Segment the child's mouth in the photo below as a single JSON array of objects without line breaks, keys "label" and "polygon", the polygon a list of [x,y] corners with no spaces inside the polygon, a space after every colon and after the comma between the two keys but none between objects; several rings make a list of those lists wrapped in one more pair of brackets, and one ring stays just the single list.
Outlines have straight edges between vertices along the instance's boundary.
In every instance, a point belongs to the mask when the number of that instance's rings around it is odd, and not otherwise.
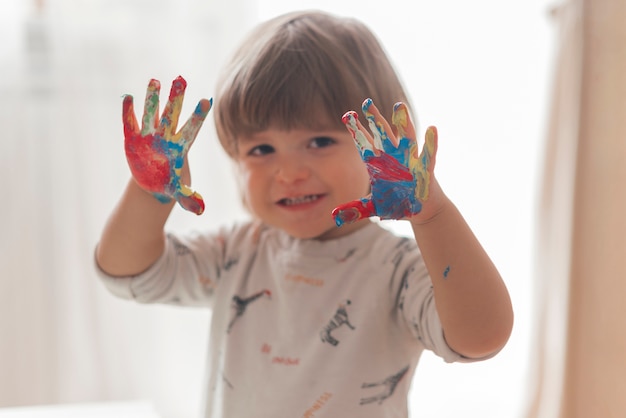
[{"label": "child's mouth", "polygon": [[300,205],[304,204],[311,203],[318,200],[322,195],[304,195],[304,196],[285,198],[278,201],[278,204],[284,206],[291,206]]}]

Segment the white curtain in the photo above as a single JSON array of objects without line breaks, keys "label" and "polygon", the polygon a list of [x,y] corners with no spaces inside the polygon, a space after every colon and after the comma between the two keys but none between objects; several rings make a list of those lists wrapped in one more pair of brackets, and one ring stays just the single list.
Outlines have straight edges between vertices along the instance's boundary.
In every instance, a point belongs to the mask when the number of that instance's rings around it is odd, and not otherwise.
[{"label": "white curtain", "polygon": [[568,0],[555,10],[555,22],[560,30],[560,34],[548,134],[546,138],[545,179],[539,212],[537,251],[537,321],[533,395],[527,417],[532,418],[549,418],[624,417],[626,408],[626,328],[623,323],[626,312],[626,268],[624,262],[626,251],[626,164],[626,26],[626,3],[620,0]]},{"label": "white curtain", "polygon": [[534,374],[529,389],[531,395],[530,416],[550,418],[558,416],[562,397],[567,334],[567,315],[569,303],[569,280],[571,269],[571,250],[577,151],[578,147],[583,50],[582,20],[583,16],[582,1],[575,0],[558,5],[552,12],[553,22],[558,31],[558,52],[555,56],[553,80],[551,95],[550,121],[546,134],[544,164],[538,204],[536,231],[537,246],[535,264],[536,268],[534,305],[535,309],[533,365],[532,370]]},{"label": "white curtain", "polygon": [[[37,1],[3,0],[0,4],[0,74],[1,182],[5,202],[0,209],[0,406],[140,399],[151,400],[162,417],[193,417],[200,409],[209,313],[197,310],[138,305],[115,299],[97,281],[91,263],[93,250],[105,220],[130,176],[122,152],[121,95],[131,93],[141,102],[149,78],[159,78],[165,95],[172,79],[181,73],[189,83],[183,113],[190,113],[198,99],[213,95],[216,71],[243,34],[257,21],[293,9],[318,8],[362,19],[374,30],[388,50],[413,99],[422,126],[437,124],[441,137],[437,171],[441,183],[460,208],[498,266],[510,290],[516,312],[516,325],[510,343],[495,359],[479,364],[447,365],[428,353],[423,356],[413,386],[410,402],[414,417],[520,417],[526,379],[531,316],[532,244],[537,159],[542,131],[543,103],[551,39],[544,0],[522,2],[442,0],[436,2],[401,0],[388,4],[378,1],[294,0],[41,0]],[[210,204],[201,218],[176,209],[168,226],[178,229],[202,228],[244,217],[227,160],[219,147],[209,117],[189,156],[194,184]],[[411,233],[403,223],[386,224],[400,233]]]}]

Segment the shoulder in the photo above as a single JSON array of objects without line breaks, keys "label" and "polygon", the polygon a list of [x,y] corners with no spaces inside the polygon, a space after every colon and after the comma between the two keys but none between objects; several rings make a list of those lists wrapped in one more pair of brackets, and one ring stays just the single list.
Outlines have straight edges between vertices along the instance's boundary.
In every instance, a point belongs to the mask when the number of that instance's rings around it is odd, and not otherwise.
[{"label": "shoulder", "polygon": [[367,275],[374,276],[376,280],[381,280],[386,283],[394,299],[397,298],[399,292],[406,288],[408,282],[416,281],[426,285],[430,284],[428,272],[421,253],[414,237],[400,236],[377,223],[370,238],[370,242],[361,244],[367,249],[362,254],[361,268]]},{"label": "shoulder", "polygon": [[258,245],[259,239],[263,226],[254,221],[242,221],[229,224],[225,224],[215,228],[200,229],[182,232],[180,231],[168,231],[166,235],[167,237],[166,252],[173,253],[179,256],[188,254],[212,258],[220,254],[226,254],[246,250],[251,251]]},{"label": "shoulder", "polygon": [[372,230],[366,240],[362,240],[361,245],[367,248],[365,254],[369,257],[377,258],[394,259],[399,256],[410,255],[414,257],[421,257],[420,251],[414,238],[406,236],[399,235],[384,227],[377,223],[368,228]]}]

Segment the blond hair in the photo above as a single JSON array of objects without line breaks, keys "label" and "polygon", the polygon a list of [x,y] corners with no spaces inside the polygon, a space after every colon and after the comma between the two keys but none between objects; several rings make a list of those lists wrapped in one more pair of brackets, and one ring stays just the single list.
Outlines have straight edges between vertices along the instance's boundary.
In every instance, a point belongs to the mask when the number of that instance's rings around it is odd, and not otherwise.
[{"label": "blond hair", "polygon": [[218,81],[218,90],[213,111],[218,137],[223,147],[231,158],[236,158],[238,139],[267,129],[345,129],[340,118],[347,110],[359,110],[363,99],[370,97],[387,118],[395,102],[409,101],[401,82],[383,48],[375,36],[363,23],[351,18],[345,18],[318,11],[305,11],[289,13],[269,20],[256,27],[243,42],[224,69]]}]

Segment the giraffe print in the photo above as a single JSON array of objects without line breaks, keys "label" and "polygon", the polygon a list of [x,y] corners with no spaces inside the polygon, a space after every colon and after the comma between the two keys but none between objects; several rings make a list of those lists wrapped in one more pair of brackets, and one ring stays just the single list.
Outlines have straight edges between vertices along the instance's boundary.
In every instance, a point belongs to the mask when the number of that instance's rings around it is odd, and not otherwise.
[{"label": "giraffe print", "polygon": [[343,325],[347,325],[351,330],[355,330],[355,328],[349,321],[348,315],[346,307],[351,304],[351,300],[346,300],[345,304],[340,304],[334,316],[333,317],[320,333],[320,335],[322,342],[327,342],[335,347],[339,344],[339,340],[333,337],[332,332]]},{"label": "giraffe print", "polygon": [[237,295],[233,295],[232,302],[233,300],[232,306],[235,310],[235,313],[228,326],[227,333],[230,333],[231,330],[236,321],[243,316],[249,304],[259,299],[264,296],[271,298],[271,293],[268,289],[264,289],[248,297],[244,298]]},{"label": "giraffe print", "polygon": [[372,383],[362,383],[362,389],[375,387],[382,386],[386,389],[377,395],[375,395],[370,397],[362,398],[359,405],[364,405],[376,402],[380,405],[385,400],[391,396],[394,392],[398,384],[409,370],[409,366],[408,365],[397,373],[381,381]]}]

